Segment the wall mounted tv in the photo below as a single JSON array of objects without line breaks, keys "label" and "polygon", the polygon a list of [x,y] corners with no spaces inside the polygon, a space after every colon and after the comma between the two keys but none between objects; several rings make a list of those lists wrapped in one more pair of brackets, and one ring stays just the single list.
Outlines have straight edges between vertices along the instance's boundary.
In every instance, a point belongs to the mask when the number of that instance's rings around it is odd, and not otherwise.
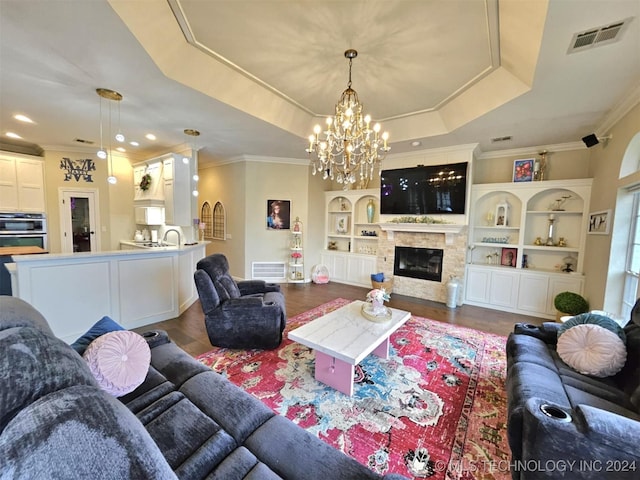
[{"label": "wall mounted tv", "polygon": [[466,205],[466,183],[468,162],[442,165],[429,165],[398,169],[383,170],[381,174],[381,187],[380,214],[409,215],[448,214],[464,214]]}]

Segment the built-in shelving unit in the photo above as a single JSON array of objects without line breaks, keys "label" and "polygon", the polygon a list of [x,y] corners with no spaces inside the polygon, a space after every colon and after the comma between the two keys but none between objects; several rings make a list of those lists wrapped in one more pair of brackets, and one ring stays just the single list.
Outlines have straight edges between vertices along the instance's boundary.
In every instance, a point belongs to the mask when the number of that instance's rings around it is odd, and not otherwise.
[{"label": "built-in shelving unit", "polygon": [[305,281],[304,274],[304,261],[303,238],[303,225],[297,216],[291,228],[291,234],[289,252],[290,250],[288,281],[290,283],[302,283]]},{"label": "built-in shelving unit", "polygon": [[328,267],[331,280],[362,286],[371,286],[370,274],[375,272],[379,236],[381,230],[379,224],[379,190],[375,189],[325,192],[326,212],[325,228],[326,236],[326,244],[321,257],[321,262]]},{"label": "built-in shelving unit", "polygon": [[[592,179],[587,179],[519,183],[481,184],[472,186],[471,201],[472,209],[470,218],[465,303],[551,318],[555,317],[553,299],[558,292],[567,290],[582,293],[584,281],[583,274],[584,255]],[[505,218],[498,220],[498,212],[506,212]]]}]

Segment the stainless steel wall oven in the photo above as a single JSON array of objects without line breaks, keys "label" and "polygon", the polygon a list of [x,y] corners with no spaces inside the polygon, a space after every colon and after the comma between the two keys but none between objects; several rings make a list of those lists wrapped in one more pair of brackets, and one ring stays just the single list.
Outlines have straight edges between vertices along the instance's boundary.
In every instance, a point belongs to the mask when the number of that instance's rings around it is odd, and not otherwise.
[{"label": "stainless steel wall oven", "polygon": [[46,250],[48,248],[47,239],[47,228],[46,215],[43,213],[18,213],[14,212],[0,213],[0,247],[15,246],[35,246],[40,247]]}]

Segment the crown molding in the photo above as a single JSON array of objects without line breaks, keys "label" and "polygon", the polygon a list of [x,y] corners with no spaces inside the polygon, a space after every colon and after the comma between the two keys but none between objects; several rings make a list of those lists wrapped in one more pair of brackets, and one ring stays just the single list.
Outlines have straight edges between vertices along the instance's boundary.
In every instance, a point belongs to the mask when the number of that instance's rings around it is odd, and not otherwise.
[{"label": "crown molding", "polygon": [[567,143],[526,147],[516,149],[489,151],[480,153],[477,157],[478,159],[499,158],[523,156],[539,155],[542,150],[546,150],[551,153],[563,151],[571,151],[585,149],[587,149],[583,142],[571,142]]},{"label": "crown molding", "polygon": [[596,136],[606,136],[614,125],[617,123],[637,105],[640,104],[640,84],[631,90],[604,118],[601,124],[596,129]]}]

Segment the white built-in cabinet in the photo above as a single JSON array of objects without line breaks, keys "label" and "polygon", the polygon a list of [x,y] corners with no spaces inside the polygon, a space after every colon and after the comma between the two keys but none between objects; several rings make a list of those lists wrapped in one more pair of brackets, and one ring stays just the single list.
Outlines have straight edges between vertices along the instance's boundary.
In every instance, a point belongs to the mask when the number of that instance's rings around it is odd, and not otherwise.
[{"label": "white built-in cabinet", "polygon": [[[555,295],[563,291],[583,292],[584,284],[583,267],[592,179],[587,179],[519,183],[483,184],[472,185],[468,251],[465,287],[465,302],[469,304],[547,318],[554,318],[556,313],[553,303]],[[513,253],[515,266],[504,265],[508,252]],[[552,237],[549,241],[550,219],[553,220]],[[573,264],[569,272],[567,266],[568,262]]]},{"label": "white built-in cabinet", "polygon": [[[171,153],[134,165],[133,169],[134,193],[134,201],[137,206],[165,206],[165,223],[170,225],[191,226],[191,203],[190,174],[189,164],[184,162],[181,155]],[[147,173],[152,178],[148,189],[143,191],[140,186],[141,180]]]},{"label": "white built-in cabinet", "polygon": [[[326,215],[325,220],[325,248],[321,254],[321,263],[328,267],[330,280],[343,283],[367,287],[371,286],[371,274],[376,272],[378,238],[380,234],[379,219],[379,190],[375,189],[348,191],[335,191],[325,192]],[[373,217],[368,219],[367,210],[373,208]]]},{"label": "white built-in cabinet", "polygon": [[0,153],[0,204],[3,211],[30,212],[42,213],[46,211],[45,204],[44,179],[44,160],[38,157],[5,153]]}]

